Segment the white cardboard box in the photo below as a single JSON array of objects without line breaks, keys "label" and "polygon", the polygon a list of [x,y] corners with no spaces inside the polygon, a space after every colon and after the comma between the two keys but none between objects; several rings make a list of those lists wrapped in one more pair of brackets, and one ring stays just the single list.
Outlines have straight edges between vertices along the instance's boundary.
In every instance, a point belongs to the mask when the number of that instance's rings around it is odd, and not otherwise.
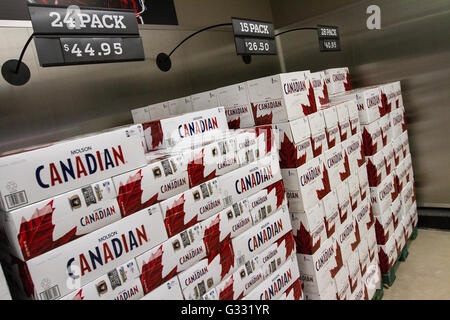
[{"label": "white cardboard box", "polygon": [[376,220],[375,225],[376,236],[377,240],[377,244],[381,245],[385,245],[388,241],[391,237],[392,239],[395,229],[393,223],[393,215],[391,211],[387,211],[382,214],[375,217]]},{"label": "white cardboard box", "polygon": [[395,156],[393,147],[392,143],[389,143],[388,145],[384,147],[382,151],[384,155],[385,163],[385,167],[386,175],[388,175],[395,170],[396,165],[395,164]]},{"label": "white cardboard box", "polygon": [[354,135],[360,132],[361,132],[361,126],[359,117],[358,106],[355,100],[350,100],[346,102],[346,105],[348,110],[350,123],[351,135]]},{"label": "white cardboard box", "polygon": [[157,288],[140,299],[143,300],[183,300],[184,298],[180,286],[179,282],[177,277],[174,277],[161,285]]},{"label": "white cardboard box", "polygon": [[352,294],[354,294],[361,281],[361,276],[358,251],[354,251],[349,257],[346,264],[349,276],[350,290]]},{"label": "white cardboard box", "polygon": [[285,194],[285,190],[283,180],[279,180],[271,185],[256,193],[248,197],[248,201],[252,219],[254,225],[265,219],[280,209],[283,205],[287,205],[287,199]]},{"label": "white cardboard box", "polygon": [[349,193],[348,184],[345,180],[336,188],[336,192],[338,200],[338,207],[340,219],[340,223],[343,224],[352,213],[351,205],[350,200]]},{"label": "white cardboard box", "polygon": [[362,133],[363,145],[362,147],[366,156],[371,156],[382,150],[383,146],[381,131],[380,121],[378,120],[369,123],[371,124],[362,125]]},{"label": "white cardboard box", "polygon": [[193,108],[191,98],[190,96],[186,96],[188,97],[184,97],[168,101],[170,115],[178,115],[188,113],[194,111]]},{"label": "white cardboard box", "polygon": [[384,179],[380,184],[380,185],[376,187],[370,188],[370,194],[371,204],[373,209],[374,215],[380,215],[384,212],[389,211],[390,207],[392,203],[393,197],[392,193],[395,193],[392,174]]},{"label": "white cardboard box", "polygon": [[397,138],[403,133],[404,119],[404,110],[401,106],[400,108],[393,110],[390,115],[391,115],[392,127],[392,139],[396,139]]},{"label": "white cardboard box", "polygon": [[338,94],[344,92],[351,90],[351,86],[349,73],[349,69],[346,67],[342,68],[335,68],[324,70],[328,81],[327,83],[328,87],[328,91],[330,95]]},{"label": "white cardboard box", "polygon": [[325,105],[321,111],[325,122],[327,139],[328,149],[330,149],[336,146],[341,143],[340,134],[338,123],[338,116],[335,106]]},{"label": "white cardboard box", "polygon": [[192,111],[196,111],[205,110],[213,108],[219,107],[219,103],[217,95],[215,90],[209,90],[211,91],[207,91],[195,94],[190,96],[192,105]]},{"label": "white cardboard box", "polygon": [[384,150],[385,149],[381,149],[380,151],[375,154],[371,156],[367,156],[366,159],[367,163],[366,164],[368,179],[370,187],[376,187],[380,185],[382,181],[387,177],[385,157]]},{"label": "white cardboard box", "polygon": [[328,150],[324,154],[324,159],[328,173],[330,182],[331,189],[334,190],[344,181],[350,176],[350,165],[349,158],[341,144],[340,144]]},{"label": "white cardboard box", "polygon": [[350,286],[349,279],[348,269],[345,267],[346,268],[341,268],[337,273],[333,281],[336,289],[336,299],[339,300],[349,300],[351,296]]},{"label": "white cardboard box", "polygon": [[392,123],[391,119],[390,114],[386,114],[386,115],[380,118],[379,121],[380,128],[381,130],[382,146],[385,147],[392,142],[393,136],[393,132]]},{"label": "white cardboard box", "polygon": [[307,118],[309,123],[311,135],[311,140],[313,155],[315,157],[317,157],[324,153],[328,148],[328,144],[325,129],[325,122],[323,116],[321,112],[317,112],[307,116]]},{"label": "white cardboard box", "polygon": [[361,167],[366,163],[366,158],[363,149],[362,135],[358,133],[358,134],[352,136],[348,139],[342,143],[342,147],[345,151],[347,155],[349,160],[350,170],[351,174],[358,172]]},{"label": "white cardboard box", "polygon": [[216,93],[218,98],[219,104],[225,108],[228,124],[230,129],[246,128],[255,126],[255,123],[253,117],[253,112],[249,100],[247,83],[244,82],[216,89]]},{"label": "white cardboard box", "polygon": [[319,205],[323,207],[323,217],[326,229],[327,237],[330,238],[341,225],[340,220],[338,206],[338,200],[337,195],[335,190],[332,190],[328,195],[323,198]]},{"label": "white cardboard box", "polygon": [[340,134],[340,138],[341,142],[345,141],[352,135],[350,123],[350,117],[347,105],[352,102],[350,101],[345,101],[338,103],[334,104],[335,107],[337,112],[338,118],[338,125]]},{"label": "white cardboard box", "polygon": [[316,104],[318,108],[330,102],[329,101],[328,87],[326,83],[326,76],[324,71],[320,71],[318,72],[310,73],[310,82],[314,90],[315,100],[316,98]]},{"label": "white cardboard box", "polygon": [[391,237],[385,245],[378,245],[378,251],[380,267],[382,273],[384,274],[388,273],[391,268],[396,260],[397,258],[397,250],[395,244],[395,237]]}]

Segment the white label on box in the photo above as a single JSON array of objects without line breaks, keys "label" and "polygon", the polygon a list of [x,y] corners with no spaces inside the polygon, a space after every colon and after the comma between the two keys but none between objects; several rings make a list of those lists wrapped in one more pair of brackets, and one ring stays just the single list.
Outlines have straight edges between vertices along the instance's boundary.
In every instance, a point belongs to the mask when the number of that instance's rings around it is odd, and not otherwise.
[{"label": "white label on box", "polygon": [[174,277],[163,284],[148,294],[141,298],[141,300],[183,300],[184,298],[180,286],[179,282],[177,277]]}]

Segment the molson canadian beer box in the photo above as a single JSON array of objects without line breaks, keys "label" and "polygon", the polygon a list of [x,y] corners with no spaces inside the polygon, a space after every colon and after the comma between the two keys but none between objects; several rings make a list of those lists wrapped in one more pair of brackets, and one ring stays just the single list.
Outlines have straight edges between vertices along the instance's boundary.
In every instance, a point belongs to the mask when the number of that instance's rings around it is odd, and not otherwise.
[{"label": "molson canadian beer box", "polygon": [[93,135],[89,135],[31,149],[23,150],[16,153],[1,155],[0,160],[0,209],[6,212],[79,188],[146,165],[146,161],[141,139],[142,126],[138,125],[132,125]]},{"label": "molson canadian beer box", "polygon": [[384,149],[382,149],[372,156],[366,156],[367,163],[366,161],[367,174],[370,187],[376,187],[380,185],[382,181],[386,178],[387,174],[386,165],[387,163],[385,158]]},{"label": "molson canadian beer box", "polygon": [[381,129],[382,146],[385,147],[392,142],[393,137],[392,128],[392,123],[391,119],[390,114],[387,114],[379,119],[380,131]]},{"label": "molson canadian beer box", "polygon": [[169,237],[173,236],[191,227],[200,221],[202,221],[223,210],[224,206],[220,187],[217,179],[213,179],[166,200],[160,203],[165,226]]},{"label": "molson canadian beer box", "polygon": [[367,272],[363,275],[362,280],[363,285],[365,293],[365,294],[370,301],[373,297],[374,297],[376,290],[380,288],[381,284],[382,277],[381,274],[380,269],[377,263],[370,263],[367,268]]},{"label": "molson canadian beer box", "polygon": [[346,265],[348,272],[349,277],[350,289],[351,293],[354,294],[357,288],[361,283],[361,276],[358,251],[354,251],[349,257],[347,261],[346,259]]},{"label": "molson canadian beer box", "polygon": [[325,122],[323,116],[321,112],[317,112],[313,114],[307,116],[310,127],[313,156],[316,157],[324,153],[328,149],[328,145],[327,138],[325,130]]},{"label": "molson canadian beer box", "polygon": [[400,227],[396,229],[394,234],[396,250],[397,250],[397,256],[401,256],[401,252],[404,247],[406,243],[404,236],[403,229]]},{"label": "molson canadian beer box", "polygon": [[143,123],[144,134],[148,151],[173,147],[180,147],[176,144],[180,144],[184,148],[188,147],[193,144],[200,145],[215,140],[215,138],[228,130],[228,125],[226,120],[225,111],[223,107],[188,113],[167,118]]},{"label": "molson canadian beer box", "polygon": [[352,174],[347,180],[349,188],[349,194],[352,212],[354,213],[357,209],[361,202],[361,194],[359,186],[359,179],[357,174]]},{"label": "molson canadian beer box", "polygon": [[181,155],[177,155],[155,160],[143,167],[114,177],[112,179],[117,191],[118,195],[117,199],[123,216],[126,216],[185,191],[189,188],[189,181],[187,165],[184,159]]},{"label": "molson canadian beer box", "polygon": [[300,72],[285,73],[257,79],[249,81],[247,81],[249,96],[254,119],[256,125],[260,125],[285,122],[299,118],[316,112],[317,108],[314,94],[314,90],[310,82],[310,71],[302,71]]},{"label": "molson canadian beer box", "polygon": [[167,281],[171,279],[181,272],[189,268],[202,259],[206,257],[207,251],[203,239],[204,232],[201,225],[198,224],[172,237],[135,258],[138,265],[141,281],[145,294],[147,294],[154,290]]},{"label": "molson canadian beer box", "polygon": [[138,124],[139,123],[143,123],[168,117],[170,116],[168,101],[163,103],[159,103],[140,108],[135,109],[131,111],[134,123]]},{"label": "molson canadian beer box", "polygon": [[109,271],[104,275],[91,282],[61,299],[63,300],[138,300],[144,296],[143,289],[139,277],[137,265],[134,258],[126,263],[116,268]]},{"label": "molson canadian beer box", "polygon": [[379,121],[375,121],[366,125],[362,125],[362,133],[363,145],[362,147],[366,156],[371,156],[375,154],[383,149],[383,144],[382,133]]},{"label": "molson canadian beer box", "polygon": [[405,131],[406,131],[406,125],[404,115],[405,117],[405,111],[403,107],[400,107],[400,108],[393,110],[390,114],[391,119],[392,123],[392,139],[396,139],[397,138]]},{"label": "molson canadian beer box", "polygon": [[295,255],[291,255],[289,258],[278,270],[268,277],[247,295],[242,300],[274,300],[279,298],[287,288],[288,288],[296,281],[300,278],[300,274],[296,260]]},{"label": "molson canadian beer box", "polygon": [[322,199],[321,204],[324,209],[323,213],[323,217],[325,225],[328,238],[332,236],[339,227],[341,225],[340,221],[337,195],[335,191],[336,190],[332,190]]},{"label": "molson canadian beer box", "polygon": [[406,173],[406,182],[409,182],[414,180],[414,176],[413,171],[411,154],[408,154],[405,158],[403,162],[403,166],[405,167]]},{"label": "molson canadian beer box", "polygon": [[316,206],[304,212],[294,212],[290,211],[293,233],[296,244],[297,253],[311,255],[315,253],[327,239],[327,234],[325,226],[324,211],[323,207],[319,202]]},{"label": "molson canadian beer box", "polygon": [[351,135],[354,135],[361,131],[361,126],[359,118],[358,106],[355,100],[350,100],[346,102],[347,109],[349,114],[350,128]]},{"label": "molson canadian beer box", "polygon": [[402,198],[400,195],[396,200],[392,202],[391,208],[391,212],[393,219],[394,230],[395,229],[397,229],[402,219],[403,211],[404,213],[403,206]]},{"label": "molson canadian beer box", "polygon": [[253,224],[256,224],[268,217],[280,209],[283,205],[287,205],[287,198],[286,198],[284,185],[282,180],[279,180],[271,185],[256,193],[248,197],[248,201],[252,218]]},{"label": "molson canadian beer box", "polygon": [[335,233],[332,238],[336,241],[335,245],[336,255],[342,257],[342,261],[337,262],[346,262],[352,253],[356,251],[360,241],[360,237],[358,229],[359,227],[356,220],[351,215],[340,227]]},{"label": "molson canadian beer box", "polygon": [[324,162],[323,157],[316,157],[299,168],[291,169],[281,169],[281,173],[285,187],[290,209],[294,211],[305,211],[315,205],[327,195],[331,190],[328,173]]},{"label": "molson canadian beer box", "polygon": [[307,117],[304,117],[291,121],[272,125],[272,129],[279,130],[279,140],[278,144],[280,161],[280,168],[297,168],[313,158],[313,152],[311,142],[311,133]]},{"label": "molson canadian beer box", "polygon": [[327,139],[328,149],[330,149],[336,146],[341,143],[339,128],[338,117],[336,109],[334,106],[329,106],[325,105],[321,111],[323,117],[325,122],[326,135]]},{"label": "molson canadian beer box", "polygon": [[383,274],[387,274],[395,262],[397,258],[397,249],[395,243],[395,236],[392,236],[386,243],[385,245],[378,245],[378,249],[379,263],[381,271]]},{"label": "molson canadian beer box", "polygon": [[284,292],[278,299],[279,300],[290,300],[288,301],[296,300],[294,301],[300,300],[304,300],[304,296],[301,282],[299,277],[289,288],[287,288]]},{"label": "molson canadian beer box", "polygon": [[120,209],[116,197],[116,191],[111,178],[61,195],[6,213],[1,214],[2,223],[7,240],[5,244],[13,255],[24,261],[28,260],[67,243],[121,219]]},{"label": "molson canadian beer box", "polygon": [[411,207],[415,202],[415,198],[414,185],[413,186],[414,181],[410,181],[403,189],[401,192],[402,203],[403,205],[403,210],[410,211]]},{"label": "molson canadian beer box", "polygon": [[224,205],[228,206],[243,199],[280,180],[281,178],[278,156],[273,153],[256,161],[224,175],[218,178],[218,182],[221,189]]},{"label": "molson canadian beer box", "polygon": [[374,224],[375,220],[371,214],[371,209],[369,199],[366,199],[360,203],[357,209],[353,214],[358,224],[358,227],[359,235],[361,239],[366,237],[368,231],[372,226]]},{"label": "molson canadian beer box", "polygon": [[369,251],[367,241],[365,237],[364,239],[362,239],[358,247],[358,251],[359,261],[361,276],[362,277],[366,274],[368,266],[369,266],[370,262]]},{"label": "molson canadian beer box", "polygon": [[405,131],[399,136],[400,140],[403,147],[403,151],[405,159],[410,153],[410,149],[409,144],[408,133],[409,132]]},{"label": "molson canadian beer box", "polygon": [[376,234],[377,244],[381,245],[385,245],[388,241],[393,235],[395,230],[393,222],[394,217],[391,211],[389,210],[375,217],[376,221],[375,222],[375,230]]},{"label": "molson canadian beer box", "polygon": [[403,147],[402,140],[401,142],[400,138],[397,138],[392,141],[392,145],[394,153],[394,161],[396,166],[398,166],[402,163],[405,158],[405,153]]},{"label": "molson canadian beer box", "polygon": [[348,269],[344,267],[339,270],[334,278],[334,283],[336,291],[336,300],[350,300],[351,296],[349,277]]},{"label": "molson canadian beer box", "polygon": [[350,172],[353,174],[358,172],[359,168],[363,167],[366,162],[366,158],[364,153],[362,137],[360,133],[356,134],[356,135],[352,136],[342,143],[342,147],[345,151],[348,158],[350,168]]},{"label": "molson canadian beer box", "polygon": [[174,277],[143,297],[139,300],[184,300],[180,285],[177,277]]},{"label": "molson canadian beer box", "polygon": [[380,87],[381,95],[381,99],[383,107],[387,113],[389,113],[393,110],[397,108],[396,105],[396,96],[394,92],[394,88],[393,83],[386,83],[388,84],[383,84],[378,87]]},{"label": "molson canadian beer box", "polygon": [[384,147],[382,151],[384,155],[385,164],[385,168],[386,174],[387,175],[391,174],[395,169],[396,168],[395,161],[395,155],[392,143],[389,143]]},{"label": "molson canadian beer box", "polygon": [[324,291],[320,293],[311,293],[304,291],[304,294],[305,300],[320,300],[324,301],[337,300],[336,293],[336,289],[335,284],[331,282],[326,289],[322,290]]},{"label": "molson canadian beer box", "polygon": [[46,300],[53,300],[64,296],[94,280],[135,257],[156,246],[168,238],[163,223],[162,216],[159,206],[155,205],[93,232],[81,238],[27,261],[27,265],[29,272],[29,279],[21,279],[30,282],[26,285],[34,287],[35,299]]},{"label": "molson canadian beer box", "polygon": [[310,73],[310,81],[312,86],[314,90],[314,94],[316,99],[316,104],[318,108],[319,108],[328,103],[329,103],[329,99],[328,86],[326,83],[326,76],[324,71],[320,71],[318,72]]},{"label": "molson canadian beer box", "polygon": [[234,251],[235,259],[234,265],[239,266],[250,260],[256,255],[262,252],[272,244],[280,239],[286,234],[292,230],[289,212],[287,206],[283,205],[277,212],[263,220],[245,232],[233,239],[232,240],[232,246]]},{"label": "molson canadian beer box", "polygon": [[370,263],[374,263],[374,262],[378,261],[378,247],[376,235],[375,226],[372,226],[369,230],[367,234],[366,240],[367,242],[369,253]]},{"label": "molson canadian beer box", "polygon": [[0,266],[0,300],[11,300],[11,296],[2,268],[1,264]]},{"label": "molson canadian beer box", "polygon": [[186,96],[188,97],[184,97],[168,101],[169,111],[171,115],[177,115],[189,113],[193,111],[192,101],[190,96]]},{"label": "molson canadian beer box", "polygon": [[208,91],[192,95],[191,94],[192,111],[197,111],[220,107],[219,106],[219,103],[217,95],[215,90],[210,90],[212,91]]},{"label": "molson canadian beer box", "polygon": [[253,127],[255,123],[253,116],[253,111],[249,100],[247,82],[244,82],[216,89],[216,93],[220,105],[224,106],[229,128],[233,129]]},{"label": "molson canadian beer box", "polygon": [[340,220],[340,224],[343,224],[352,213],[350,198],[349,193],[348,183],[347,182],[343,182],[337,186],[335,191],[338,199],[338,207]]},{"label": "molson canadian beer box", "polygon": [[326,81],[328,88],[328,92],[330,95],[334,95],[352,90],[349,73],[349,70],[346,66],[342,68],[334,68],[325,70]]},{"label": "molson canadian beer box", "polygon": [[262,126],[254,128],[234,130],[231,135],[234,136],[236,141],[236,154],[240,165],[243,166],[258,160],[269,155],[269,154],[274,153],[278,157],[277,147],[278,137],[278,131],[273,129],[269,126]]},{"label": "molson canadian beer box", "polygon": [[351,101],[345,101],[338,103],[334,104],[335,107],[337,112],[338,118],[338,124],[341,143],[347,140],[352,135],[350,123],[350,117],[347,105]]},{"label": "molson canadian beer box", "polygon": [[350,170],[350,165],[349,158],[347,154],[343,148],[341,144],[340,144],[326,151],[325,152],[323,157],[325,162],[329,178],[330,185],[332,190],[336,189],[338,185],[339,185],[349,177],[351,173]]},{"label": "molson canadian beer box", "polygon": [[369,199],[370,193],[368,176],[367,172],[366,165],[359,169],[358,173],[357,173],[359,181],[359,185],[361,201],[364,201],[366,198]]},{"label": "molson canadian beer box", "polygon": [[397,198],[398,194],[394,187],[393,175],[391,174],[382,181],[379,186],[370,188],[370,198],[373,211],[374,215],[380,215],[384,212],[389,211],[393,200]]}]

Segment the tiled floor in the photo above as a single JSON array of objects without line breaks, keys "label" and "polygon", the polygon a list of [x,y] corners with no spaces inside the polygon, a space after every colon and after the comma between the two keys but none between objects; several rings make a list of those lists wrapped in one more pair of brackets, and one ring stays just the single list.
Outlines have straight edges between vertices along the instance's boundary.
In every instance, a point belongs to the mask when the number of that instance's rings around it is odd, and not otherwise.
[{"label": "tiled floor", "polygon": [[399,266],[396,273],[397,277],[392,287],[384,290],[384,300],[392,300],[405,299],[403,300],[430,299],[435,300],[450,299],[450,232],[420,229],[417,239],[411,242],[409,249],[409,255],[406,262],[400,262]]}]

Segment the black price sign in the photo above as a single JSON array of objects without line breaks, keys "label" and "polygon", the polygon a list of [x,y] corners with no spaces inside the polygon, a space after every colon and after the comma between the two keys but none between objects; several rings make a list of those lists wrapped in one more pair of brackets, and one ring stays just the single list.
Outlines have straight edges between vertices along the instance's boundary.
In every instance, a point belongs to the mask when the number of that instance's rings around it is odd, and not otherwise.
[{"label": "black price sign", "polygon": [[339,28],[336,26],[318,25],[317,28],[318,32],[319,44],[320,51],[324,52],[331,51],[341,51],[340,42]]},{"label": "black price sign", "polygon": [[232,22],[233,32],[236,37],[248,37],[267,38],[274,39],[274,29],[273,24],[265,22],[235,18],[232,18]]},{"label": "black price sign", "polygon": [[320,39],[319,41],[319,45],[320,51],[340,51],[340,44],[339,40],[335,39]]},{"label": "black price sign", "polygon": [[274,40],[268,39],[244,38],[235,38],[236,51],[238,55],[276,55],[276,45]]},{"label": "black price sign", "polygon": [[232,24],[235,41],[236,51],[238,55],[275,55],[277,54],[275,41],[274,28],[272,23],[238,18],[232,18]]}]

